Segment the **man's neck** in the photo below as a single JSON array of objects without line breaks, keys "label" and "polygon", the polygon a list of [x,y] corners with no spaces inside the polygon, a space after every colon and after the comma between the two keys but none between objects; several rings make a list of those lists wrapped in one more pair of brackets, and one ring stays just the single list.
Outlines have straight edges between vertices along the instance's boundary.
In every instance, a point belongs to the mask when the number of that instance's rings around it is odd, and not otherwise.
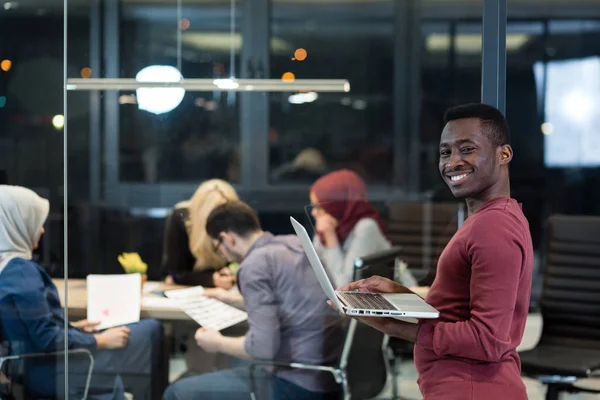
[{"label": "man's neck", "polygon": [[489,202],[498,198],[510,198],[510,184],[508,178],[498,187],[493,187],[489,190],[476,197],[470,198],[465,199],[467,207],[468,213],[468,217],[472,215],[482,207]]},{"label": "man's neck", "polygon": [[259,230],[255,232],[250,234],[249,234],[247,238],[244,238],[244,257],[246,257],[250,249],[256,242],[264,233],[264,231],[263,230]]}]

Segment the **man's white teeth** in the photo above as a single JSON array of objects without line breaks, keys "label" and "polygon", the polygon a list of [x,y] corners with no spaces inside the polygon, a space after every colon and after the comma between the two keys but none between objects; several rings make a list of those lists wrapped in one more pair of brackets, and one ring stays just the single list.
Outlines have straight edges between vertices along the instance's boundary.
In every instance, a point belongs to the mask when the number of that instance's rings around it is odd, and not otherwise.
[{"label": "man's white teeth", "polygon": [[467,176],[469,174],[463,174],[456,176],[452,176],[451,178],[451,182],[452,180],[453,182],[461,180]]}]

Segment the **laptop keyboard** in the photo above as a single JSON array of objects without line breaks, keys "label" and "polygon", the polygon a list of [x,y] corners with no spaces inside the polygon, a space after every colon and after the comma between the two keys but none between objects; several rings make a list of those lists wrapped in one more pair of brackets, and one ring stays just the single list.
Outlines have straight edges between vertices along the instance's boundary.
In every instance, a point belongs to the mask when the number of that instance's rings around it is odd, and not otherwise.
[{"label": "laptop keyboard", "polygon": [[396,308],[383,297],[379,294],[375,293],[347,292],[337,292],[337,295],[347,304],[353,308],[360,309],[385,310],[395,310]]}]

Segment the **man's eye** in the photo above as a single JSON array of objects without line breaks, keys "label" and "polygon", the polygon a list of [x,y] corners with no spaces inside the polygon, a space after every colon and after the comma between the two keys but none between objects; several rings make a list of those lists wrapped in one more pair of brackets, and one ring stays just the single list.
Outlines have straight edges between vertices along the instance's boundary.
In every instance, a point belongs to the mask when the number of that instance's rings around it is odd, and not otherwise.
[{"label": "man's eye", "polygon": [[461,152],[464,153],[469,153],[473,151],[475,149],[472,147],[463,147],[462,149],[461,147]]},{"label": "man's eye", "polygon": [[447,156],[451,153],[447,150],[441,150],[440,152],[440,156]]}]

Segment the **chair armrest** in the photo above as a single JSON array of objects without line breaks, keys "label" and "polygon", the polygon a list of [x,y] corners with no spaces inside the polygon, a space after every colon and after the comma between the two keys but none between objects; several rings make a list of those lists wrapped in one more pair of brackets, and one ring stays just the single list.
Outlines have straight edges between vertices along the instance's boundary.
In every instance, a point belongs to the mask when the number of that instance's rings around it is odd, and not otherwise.
[{"label": "chair armrest", "polygon": [[382,251],[363,257],[358,257],[354,262],[354,269],[362,269],[369,265],[379,264],[393,261],[402,254],[403,250],[401,246],[397,246],[390,249]]},{"label": "chair armrest", "polygon": [[345,373],[340,368],[336,366],[316,365],[293,362],[282,362],[270,360],[252,360],[249,366],[249,372],[252,390],[254,393],[254,370],[257,365],[278,366],[286,368],[310,370],[316,371],[327,372],[332,374],[337,384],[344,384],[345,379]]},{"label": "chair armrest", "polygon": [[295,369],[300,369],[320,371],[333,373],[335,371],[339,368],[336,366],[317,365],[292,362],[283,362],[271,360],[252,360],[250,363],[250,367],[253,368],[258,365],[276,366]]},{"label": "chair armrest", "polygon": [[86,383],[82,400],[86,400],[88,395],[94,364],[94,358],[92,354],[89,350],[85,349],[72,349],[66,351],[62,350],[53,352],[43,353],[30,353],[18,355],[12,355],[8,356],[0,357],[0,374],[2,369],[3,364],[8,361],[21,360],[28,359],[45,358],[63,354],[77,354],[86,355],[89,359],[90,363],[89,364],[88,371],[86,379]]},{"label": "chair armrest", "polygon": [[[39,358],[44,358],[58,355],[65,354],[64,349],[59,351],[44,353],[29,353],[17,355],[13,355],[0,357],[0,371],[4,362],[9,361],[24,359]],[[68,354],[83,354],[87,355],[90,360],[91,364],[93,364],[94,360],[92,355],[90,351],[86,349],[72,349],[65,352]]]}]

